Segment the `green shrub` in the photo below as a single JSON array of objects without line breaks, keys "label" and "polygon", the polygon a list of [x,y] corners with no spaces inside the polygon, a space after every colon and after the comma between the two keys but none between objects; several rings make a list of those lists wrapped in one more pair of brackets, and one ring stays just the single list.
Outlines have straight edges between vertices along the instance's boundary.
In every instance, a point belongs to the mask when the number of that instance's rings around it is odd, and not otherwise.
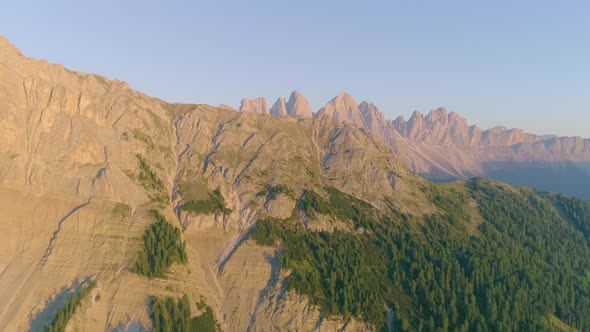
[{"label": "green shrub", "polygon": [[169,200],[169,197],[164,186],[162,182],[157,175],[151,168],[145,159],[140,154],[136,154],[136,158],[138,159],[139,163],[139,174],[137,178],[142,186],[149,192],[151,198],[153,202],[164,204]]},{"label": "green shrub", "polygon": [[44,329],[45,331],[50,332],[63,332],[67,326],[68,322],[74,314],[76,309],[89,294],[96,285],[94,281],[90,281],[84,286],[83,286],[80,292],[72,295],[64,304],[56,314],[51,322]]},{"label": "green shrub", "polygon": [[362,225],[364,221],[372,218],[369,214],[374,213],[373,208],[370,204],[355,197],[344,193],[337,189],[332,187],[323,187],[329,196],[327,200],[323,197],[315,192],[310,190],[305,190],[299,201],[299,209],[305,212],[309,217],[314,218],[316,213],[333,216],[341,220],[349,220],[354,222],[358,225]]},{"label": "green shrub", "polygon": [[154,148],[154,144],[150,136],[147,135],[137,130],[133,130],[133,134],[134,138],[142,142],[147,145],[150,149],[153,149]]},{"label": "green shrub", "polygon": [[213,314],[213,310],[202,301],[199,303],[197,303],[197,307],[204,312],[200,316],[196,316],[190,319],[190,331],[195,332],[215,332],[220,330],[218,325]]},{"label": "green shrub", "polygon": [[328,215],[333,214],[333,209],[329,202],[324,198],[315,192],[310,190],[304,190],[303,194],[299,201],[299,209],[305,212],[309,217],[314,218],[316,215],[316,213]]},{"label": "green shrub", "polygon": [[273,225],[272,220],[268,220],[264,219],[265,220],[259,220],[249,236],[254,240],[255,240],[257,244],[261,245],[270,246],[274,245],[276,241],[279,237],[279,234],[277,234],[276,229]]},{"label": "green shrub", "polygon": [[293,199],[295,198],[295,194],[291,187],[287,185],[281,184],[277,184],[273,186],[269,185],[265,185],[264,189],[257,193],[257,197],[267,196],[268,200],[274,200],[280,194],[286,195],[287,196]]},{"label": "green shrub", "polygon": [[209,193],[209,200],[192,200],[184,204],[182,207],[183,210],[194,214],[208,214],[219,213],[228,214],[232,212],[232,210],[226,207],[226,203],[224,198],[221,192],[219,187],[213,191]]},{"label": "green shrub", "polygon": [[547,194],[549,198],[556,207],[567,219],[571,221],[573,225],[583,233],[588,241],[590,241],[590,217],[590,202],[581,199],[571,198],[561,194]]},{"label": "green shrub", "polygon": [[169,267],[174,263],[186,263],[188,260],[185,247],[185,243],[181,240],[180,234],[180,230],[166,221],[164,217],[155,210],[151,210],[152,214],[155,218],[156,222],[150,225],[146,230],[143,237],[144,246],[132,268],[133,272],[150,277],[164,277]]},{"label": "green shrub", "polygon": [[113,215],[123,218],[129,217],[131,215],[132,209],[128,204],[120,203],[116,203],[116,204],[111,211]]},{"label": "green shrub", "polygon": [[181,299],[175,299],[170,297],[166,298],[151,297],[150,304],[150,315],[152,320],[154,332],[187,332],[191,331],[206,332],[213,332],[218,331],[218,326],[216,322],[211,308],[205,305],[204,302],[196,303],[200,310],[204,310],[204,313],[199,316],[191,317],[190,303],[188,298],[185,294]]},{"label": "green shrub", "polygon": [[446,190],[435,184],[431,184],[427,189],[427,193],[433,203],[443,211],[450,223],[455,223],[460,219],[468,219],[468,214],[464,209],[465,204],[467,204],[469,199],[466,194],[459,192],[453,188]]}]

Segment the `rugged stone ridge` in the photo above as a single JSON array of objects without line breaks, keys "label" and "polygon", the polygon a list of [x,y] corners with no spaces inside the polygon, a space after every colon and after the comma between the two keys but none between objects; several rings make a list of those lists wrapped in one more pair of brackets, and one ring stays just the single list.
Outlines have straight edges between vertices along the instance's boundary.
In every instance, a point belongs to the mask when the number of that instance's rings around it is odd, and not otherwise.
[{"label": "rugged stone ridge", "polygon": [[[432,213],[436,209],[421,190],[427,184],[390,153],[389,149],[355,126],[334,123],[327,115],[304,119],[264,117],[264,99],[243,103],[242,112],[202,105],[170,104],[134,91],[126,83],[68,70],[62,66],[27,58],[9,44],[0,40],[0,174],[0,228],[5,237],[0,243],[0,330],[25,330],[41,328],[51,317],[65,296],[91,278],[98,283],[96,296],[82,306],[70,323],[73,330],[101,330],[119,328],[149,328],[151,324],[146,302],[149,295],[178,296],[184,293],[196,301],[203,297],[224,331],[265,330],[269,325],[278,330],[372,330],[361,322],[337,317],[327,318],[304,297],[285,291],[283,281],[288,271],[277,271],[278,254],[272,248],[257,246],[245,238],[258,218],[290,216],[297,198],[308,188],[321,193],[326,185],[354,195],[380,208],[396,203],[401,213],[412,214]],[[142,244],[142,233],[152,221],[149,210],[157,208],[181,230],[187,245],[188,265],[173,266],[167,279],[147,279],[129,271]],[[210,191],[219,189],[231,212],[198,216],[183,209],[185,202],[207,198]],[[275,201],[260,193],[277,184],[289,186],[292,195],[279,194]]]},{"label": "rugged stone ridge", "polygon": [[[254,224],[262,218],[294,218],[301,226],[312,230],[364,232],[338,220],[310,222],[296,210],[298,199],[306,189],[325,194],[327,186],[355,196],[382,210],[395,208],[395,213],[410,219],[440,212],[426,190],[431,184],[411,171],[399,157],[406,159],[416,169],[423,165],[459,172],[479,164],[478,153],[506,159],[504,146],[491,144],[484,150],[476,149],[471,137],[490,142],[517,141],[528,136],[511,132],[493,140],[484,134],[466,133],[461,122],[443,109],[425,117],[418,115],[405,126],[404,135],[371,103],[356,104],[351,96],[341,95],[314,118],[274,117],[206,105],[170,104],[132,90],[126,83],[95,75],[74,72],[48,62],[25,58],[10,43],[0,39],[0,166],[0,230],[4,237],[0,244],[0,330],[39,330],[53,315],[66,296],[90,279],[97,281],[96,291],[77,311],[68,328],[74,330],[149,329],[152,325],[146,303],[150,295],[177,297],[185,293],[194,302],[203,298],[224,331],[255,331],[278,330],[361,331],[373,328],[351,318],[327,317],[306,298],[286,288],[289,272],[280,269],[278,248],[259,246],[247,237]],[[173,265],[166,279],[149,279],[129,271],[142,244],[143,232],[152,221],[149,210],[158,208],[181,232],[187,248],[188,265]],[[577,141],[556,144],[562,139],[545,137],[532,143],[516,143],[512,153],[526,156],[544,148],[558,156],[565,152],[578,155]],[[206,199],[212,190],[220,191],[227,205],[227,212],[201,215],[182,208],[188,202]],[[271,196],[269,189],[282,185],[290,190]],[[451,139],[463,138],[465,150],[457,150]],[[264,99],[245,108],[264,110]]]},{"label": "rugged stone ridge", "polygon": [[313,116],[313,112],[310,104],[308,101],[299,91],[296,90],[292,92],[286,105],[287,112],[291,116],[304,118],[308,118]]},{"label": "rugged stone ridge", "polygon": [[317,112],[319,114],[324,114],[332,117],[338,122],[346,122],[354,124],[358,126],[364,127],[364,123],[363,118],[360,112],[359,107],[355,100],[349,95],[345,93],[340,93]]},{"label": "rugged stone ridge", "polygon": [[526,132],[521,129],[508,129],[499,127],[483,130],[473,125],[468,125],[467,120],[454,112],[448,112],[445,107],[430,111],[426,116],[417,111],[413,113],[409,120],[399,117],[393,121],[385,119],[383,113],[374,105],[366,101],[357,106],[353,98],[346,94],[341,93],[318,111],[318,114],[325,114],[340,122],[348,122],[368,131],[387,144],[394,153],[414,169],[417,173],[436,180],[462,179],[478,176],[487,177],[518,185],[529,185],[541,190],[556,191],[583,197],[590,198],[590,148],[590,140],[574,137],[537,136]]},{"label": "rugged stone ridge", "polygon": [[526,133],[521,129],[507,129],[498,127],[483,131],[475,126],[468,126],[467,121],[456,113],[452,112],[448,113],[447,108],[439,108],[430,112],[426,117],[419,112],[415,111],[407,123],[401,116],[392,122],[399,133],[411,141],[435,145],[446,146],[454,145],[465,146],[489,146],[523,144],[530,144],[535,142],[545,140],[535,135]]},{"label": "rugged stone ridge", "polygon": [[[377,106],[367,101],[357,104],[353,97],[345,93],[341,93],[316,112],[314,116],[329,116],[338,123],[349,123],[366,130],[386,144],[395,154],[418,173],[433,180],[443,180],[462,179],[479,176],[486,177],[517,185],[529,185],[541,190],[561,192],[581,197],[590,198],[590,154],[590,140],[574,137],[540,136],[528,133],[521,129],[510,129],[499,127],[483,130],[474,125],[469,125],[466,119],[454,112],[450,112],[443,107],[430,111],[426,116],[416,110],[408,120],[401,117],[389,121]],[[303,96],[295,90],[287,103],[280,97],[273,106],[273,116],[285,116],[285,110],[288,115],[303,117],[311,116],[311,108]]]},{"label": "rugged stone ridge", "polygon": [[[473,176],[484,176],[516,184],[525,184],[532,185],[542,190],[558,191],[590,198],[590,192],[575,183],[589,183],[590,169],[590,140],[574,137],[555,137],[539,136],[527,133],[520,129],[509,129],[498,127],[487,130],[482,130],[475,126],[469,126],[466,120],[453,112],[449,113],[443,107],[429,113],[426,117],[416,111],[407,122],[400,117],[392,122],[398,133],[421,152],[425,159],[414,164],[416,171],[430,177],[439,178],[461,178]],[[529,169],[531,175],[522,177],[524,170]],[[414,159],[420,158],[417,152]]]},{"label": "rugged stone ridge", "polygon": [[270,114],[276,117],[282,117],[288,115],[287,109],[285,101],[283,97],[279,97],[272,107],[271,106]]},{"label": "rugged stone ridge", "polygon": [[276,117],[281,117],[288,116],[302,118],[309,118],[313,116],[312,108],[308,101],[300,92],[295,90],[291,94],[287,102],[283,97],[279,97],[275,103],[274,103],[269,112],[266,111],[267,107],[264,98],[260,97],[254,100],[248,99],[243,99],[241,105],[240,110],[264,114],[270,114]]},{"label": "rugged stone ridge", "polygon": [[383,136],[387,126],[387,122],[382,111],[381,111],[372,103],[364,101],[359,104],[359,109],[361,113],[363,121],[363,128],[364,128],[380,136]]},{"label": "rugged stone ridge", "polygon": [[2,54],[16,56],[21,54],[20,50],[13,45],[8,39],[1,35],[0,36],[0,52],[2,52]]},{"label": "rugged stone ridge", "polygon": [[245,98],[241,100],[241,104],[239,110],[243,112],[249,112],[268,115],[270,112],[268,105],[264,97],[258,97],[255,99],[249,99]]}]

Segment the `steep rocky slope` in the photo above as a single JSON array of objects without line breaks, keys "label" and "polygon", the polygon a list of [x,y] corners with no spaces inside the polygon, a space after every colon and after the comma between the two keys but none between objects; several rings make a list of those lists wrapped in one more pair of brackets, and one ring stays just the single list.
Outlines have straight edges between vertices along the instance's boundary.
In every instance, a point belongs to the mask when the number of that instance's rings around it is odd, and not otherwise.
[{"label": "steep rocky slope", "polygon": [[484,176],[517,185],[529,185],[541,190],[559,192],[586,198],[590,198],[588,187],[590,183],[590,140],[573,137],[546,137],[529,134],[519,129],[495,128],[483,131],[474,126],[467,126],[466,121],[455,113],[447,113],[445,109],[439,109],[424,117],[416,112],[406,124],[402,119],[395,120],[394,125],[403,136],[416,147],[417,153],[412,154],[414,169],[421,174],[432,179],[441,180],[464,178],[476,176]]},{"label": "steep rocky slope", "polygon": [[[247,233],[260,217],[290,217],[298,196],[306,189],[320,190],[327,185],[358,195],[378,206],[385,206],[385,200],[397,202],[409,213],[420,214],[435,208],[417,188],[425,183],[391,155],[387,149],[353,126],[340,125],[325,117],[309,119],[260,116],[256,107],[266,102],[254,102],[253,112],[240,112],[203,105],[169,104],[134,91],[123,82],[109,80],[97,75],[72,72],[59,65],[27,58],[3,38],[0,44],[0,132],[4,143],[0,148],[0,204],[4,212],[0,224],[5,239],[0,246],[0,330],[39,328],[48,322],[67,296],[90,278],[98,282],[96,292],[101,299],[88,302],[71,323],[76,329],[89,330],[130,326],[150,327],[147,302],[150,295],[188,295],[196,301],[203,296],[223,330],[267,330],[268,325],[280,330],[316,328],[329,331],[341,326],[356,329],[362,326],[348,318],[323,319],[319,309],[295,293],[286,294],[276,285],[276,251],[245,241]],[[188,266],[175,266],[167,279],[148,279],[129,271],[141,246],[143,230],[152,222],[148,210],[160,209],[183,233],[189,257]],[[230,213],[198,214],[188,212],[182,207],[188,202],[202,199],[218,187],[226,201]],[[270,199],[257,193],[278,184],[290,187],[293,193]],[[301,100],[295,95],[290,109],[300,109]]]},{"label": "steep rocky slope", "polygon": [[[446,109],[440,108],[424,116],[416,111],[407,122],[401,118],[396,119],[393,123],[398,132],[404,137],[414,144],[438,147],[440,155],[444,154],[442,149],[453,149],[455,154],[472,154],[471,157],[480,164],[481,169],[470,170],[467,166],[466,171],[476,174],[483,172],[492,172],[495,165],[504,162],[520,163],[533,162],[569,162],[579,164],[589,163],[590,159],[590,140],[573,137],[544,137],[527,133],[520,129],[507,129],[498,127],[483,131],[475,126],[468,126],[467,121],[454,112],[448,113]],[[450,169],[448,175],[458,175],[453,173]],[[453,158],[452,154],[447,159]]]},{"label": "steep rocky slope", "polygon": [[[154,297],[188,298],[191,313],[201,318],[209,309],[219,329],[226,331],[368,331],[380,329],[460,328],[465,329],[559,326],[587,328],[590,304],[588,225],[588,203],[559,196],[548,196],[480,179],[437,187],[411,170],[402,159],[419,150],[400,134],[391,136],[379,110],[369,102],[357,105],[350,96],[340,95],[318,115],[306,118],[309,108],[297,92],[279,110],[295,116],[272,117],[264,99],[243,102],[242,113],[225,106],[173,104],[136,92],[124,83],[92,74],[77,73],[44,61],[26,58],[6,40],[0,37],[0,205],[3,212],[0,221],[0,331],[41,330],[80,288],[97,283],[66,323],[69,331],[151,330]],[[154,224],[154,209],[177,230],[185,260],[175,261],[156,277],[137,272],[140,253],[148,255],[149,231]],[[348,123],[347,116],[363,123]],[[390,152],[397,145],[399,156]],[[157,259],[167,257],[163,249]]]},{"label": "steep rocky slope", "polygon": [[338,121],[352,123],[370,132],[389,146],[394,153],[414,169],[417,173],[434,180],[464,179],[477,176],[484,176],[517,185],[529,185],[541,190],[561,192],[590,199],[590,140],[577,137],[565,137],[539,136],[527,133],[520,129],[508,129],[497,127],[484,131],[473,125],[468,125],[467,121],[456,113],[448,111],[444,108],[433,110],[426,116],[416,111],[408,121],[401,117],[394,120],[387,120],[379,109],[373,104],[365,101],[358,105],[350,95],[341,93],[319,110],[317,114],[326,114],[332,116]]},{"label": "steep rocky slope", "polygon": [[272,107],[271,106],[270,114],[276,117],[283,117],[288,115],[287,109],[286,107],[286,103],[283,97],[279,97]]},{"label": "steep rocky slope", "polygon": [[302,117],[305,118],[312,117],[313,114],[312,109],[310,104],[307,100],[299,91],[296,90],[292,92],[286,105],[287,111],[290,116]]}]

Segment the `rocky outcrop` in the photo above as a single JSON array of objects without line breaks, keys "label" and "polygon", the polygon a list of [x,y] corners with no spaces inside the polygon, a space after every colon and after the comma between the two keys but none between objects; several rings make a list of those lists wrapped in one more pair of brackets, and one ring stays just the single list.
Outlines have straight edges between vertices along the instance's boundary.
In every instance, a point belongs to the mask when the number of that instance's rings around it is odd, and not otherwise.
[{"label": "rocky outcrop", "polygon": [[[341,93],[316,112],[315,117],[327,116],[337,123],[349,123],[367,131],[387,145],[392,152],[418,173],[430,179],[439,180],[464,179],[479,176],[487,177],[517,185],[530,185],[541,190],[561,192],[590,199],[590,190],[584,188],[590,186],[590,139],[545,135],[539,136],[528,133],[521,129],[510,129],[499,127],[483,130],[474,125],[469,125],[466,119],[454,112],[450,112],[444,107],[432,110],[426,115],[416,110],[408,120],[399,117],[392,121],[385,118],[384,114],[376,105],[367,101],[357,104],[353,97],[345,93]],[[287,115],[303,117],[311,116],[311,107],[299,92],[294,91],[287,103],[281,97],[273,106],[272,114],[279,117]],[[532,169],[528,177],[522,169]]]},{"label": "rocky outcrop", "polygon": [[17,56],[21,55],[21,54],[20,50],[13,45],[8,39],[1,35],[0,36],[0,53],[5,56]]},{"label": "rocky outcrop", "polygon": [[[457,150],[463,150],[474,149],[478,152],[477,157],[483,160],[493,160],[497,158],[510,158],[510,160],[532,160],[586,162],[590,161],[590,140],[572,137],[539,136],[528,133],[521,129],[509,129],[502,127],[497,127],[486,130],[482,130],[475,126],[469,126],[466,120],[453,112],[448,113],[444,107],[431,111],[426,117],[416,111],[407,123],[402,117],[393,121],[396,130],[411,143],[442,147],[450,147]],[[486,151],[494,150],[494,154],[486,155]]]},{"label": "rocky outcrop", "polygon": [[313,116],[312,108],[310,104],[307,100],[299,91],[296,90],[292,92],[286,105],[287,112],[291,116],[304,118],[308,118]]},{"label": "rocky outcrop", "polygon": [[[356,196],[379,208],[393,203],[404,213],[420,215],[435,208],[419,189],[427,184],[392,155],[388,149],[356,126],[332,121],[325,116],[301,119],[310,114],[308,103],[297,93],[292,94],[292,103],[279,102],[280,108],[300,118],[261,116],[270,112],[264,99],[243,100],[240,113],[224,106],[216,108],[206,105],[172,104],[134,91],[124,82],[112,81],[98,75],[73,72],[60,65],[27,58],[4,39],[0,39],[0,198],[2,240],[0,244],[0,331],[34,330],[48,322],[65,297],[90,278],[97,281],[100,297],[85,301],[67,327],[73,330],[106,330],[130,327],[150,329],[151,323],[147,302],[148,296],[189,296],[193,303],[204,299],[224,331],[249,330],[262,331],[268,328],[302,330],[371,329],[361,323],[337,317],[325,318],[319,307],[311,305],[307,298],[292,293],[280,300],[274,294],[285,294],[276,279],[290,272],[277,270],[273,249],[258,246],[248,240],[249,231],[261,217],[298,218],[296,202],[306,188],[321,193],[327,185]],[[129,271],[141,247],[144,229],[153,221],[150,209],[159,209],[181,232],[187,248],[188,265],[172,265],[168,278],[145,278]],[[219,190],[228,206],[223,213],[200,215],[182,209],[188,201],[207,199],[213,190]],[[270,185],[280,183],[291,189],[288,194],[278,194],[273,199],[257,195]]]},{"label": "rocky outcrop", "polygon": [[245,98],[241,100],[240,111],[245,112],[249,112],[268,115],[270,114],[270,110],[266,101],[265,97],[259,97],[255,99],[249,99]]},{"label": "rocky outcrop", "polygon": [[287,115],[288,114],[286,105],[285,101],[283,97],[279,97],[275,103],[273,105],[270,110],[270,114],[276,117],[282,117]]},{"label": "rocky outcrop", "polygon": [[475,126],[469,126],[465,119],[452,112],[447,114],[446,109],[437,109],[425,117],[418,113],[414,114],[408,122],[399,119],[393,122],[397,130],[413,148],[404,158],[412,161],[412,167],[419,173],[432,179],[460,179],[477,176],[482,176],[518,185],[528,185],[540,190],[561,192],[579,197],[590,198],[590,139],[575,137],[538,136],[519,129],[510,129],[499,127],[486,130],[482,130]]},{"label": "rocky outcrop", "polygon": [[293,91],[287,102],[283,97],[279,97],[270,109],[270,112],[264,111],[267,109],[265,100],[261,97],[254,100],[248,99],[243,99],[241,105],[240,110],[263,114],[270,114],[276,117],[281,117],[288,116],[302,118],[309,118],[313,116],[313,114],[311,106],[307,99],[298,91]]},{"label": "rocky outcrop", "polygon": [[432,111],[426,116],[416,111],[412,116],[408,122],[401,117],[392,122],[396,129],[400,134],[411,141],[411,142],[442,146],[474,146],[478,147],[503,145],[507,146],[517,144],[530,144],[544,139],[535,135],[526,133],[520,129],[509,129],[498,127],[483,131],[475,126],[469,126],[464,118],[453,112],[448,112],[446,108],[440,108]]},{"label": "rocky outcrop", "polygon": [[363,128],[371,132],[378,137],[382,137],[386,134],[389,123],[387,121],[382,111],[377,108],[374,104],[366,101],[363,101],[359,106],[363,121]]},{"label": "rocky outcrop", "polygon": [[[405,165],[426,174],[442,174],[460,177],[503,170],[522,160],[584,161],[587,155],[589,141],[577,138],[537,137],[518,130],[494,129],[482,131],[442,108],[424,116],[416,112],[410,120],[387,121],[378,107],[365,101],[358,106],[352,97],[341,93],[312,118],[309,103],[297,92],[273,105],[273,118],[264,98],[242,101],[241,113],[225,106],[172,104],[134,91],[124,82],[67,70],[63,66],[24,57],[14,46],[0,36],[0,227],[4,239],[0,243],[0,331],[37,330],[49,321],[66,296],[91,279],[97,281],[96,292],[80,306],[67,328],[72,330],[151,329],[147,300],[151,296],[189,296],[193,303],[204,299],[224,331],[311,330],[373,330],[371,326],[350,318],[327,316],[307,298],[285,289],[290,271],[280,269],[281,248],[259,246],[247,238],[259,218],[274,218],[305,225],[308,230],[347,231],[347,224],[325,219],[310,223],[298,209],[298,199],[306,189],[325,195],[327,186],[360,198],[376,208],[393,209],[410,220],[439,211],[424,191],[430,184]],[[182,233],[188,256],[187,265],[173,265],[166,278],[146,278],[130,272],[142,244],[143,232],[152,221],[150,209],[159,209]],[[212,190],[223,195],[227,209],[206,215],[183,209],[184,203],[208,199]],[[290,189],[270,195],[268,186],[278,184]],[[531,172],[527,167],[520,178]]]},{"label": "rocky outcrop", "polygon": [[355,100],[349,95],[345,93],[340,93],[317,112],[319,114],[326,115],[332,117],[335,121],[340,122],[346,122],[354,124],[360,127],[364,127],[364,123],[363,118],[360,112],[359,107]]},{"label": "rocky outcrop", "polygon": [[[392,152],[418,173],[430,179],[440,180],[463,179],[478,176],[487,177],[517,185],[530,185],[541,190],[562,192],[577,196],[590,198],[590,190],[583,188],[590,185],[590,140],[573,137],[539,136],[528,133],[521,129],[511,129],[500,127],[483,130],[474,125],[469,125],[465,118],[442,107],[431,111],[425,115],[418,111],[414,112],[408,120],[400,117],[394,120],[388,120],[377,106],[367,101],[357,104],[353,97],[345,93],[341,93],[316,112],[316,117],[326,116],[338,123],[350,123],[369,132],[388,146]],[[285,116],[285,108],[288,115],[305,117],[312,113],[309,103],[295,90],[286,104],[281,97],[273,106],[273,116]],[[523,176],[523,171],[530,167],[532,176]]]},{"label": "rocky outcrop", "polygon": [[[570,137],[540,136],[528,133],[521,129],[510,129],[499,127],[484,130],[469,124],[463,117],[442,107],[431,111],[426,116],[416,110],[408,121],[401,116],[392,121],[385,119],[383,113],[373,104],[366,101],[357,106],[353,98],[347,94],[341,93],[318,111],[318,115],[322,114],[331,117],[337,122],[348,122],[368,131],[374,136],[387,144],[392,151],[420,174],[431,179],[463,179],[476,176],[487,177],[518,185],[531,185],[541,190],[558,191],[578,196],[590,198],[590,190],[582,188],[590,184],[590,139]],[[529,177],[523,170],[527,168],[531,169]]]}]

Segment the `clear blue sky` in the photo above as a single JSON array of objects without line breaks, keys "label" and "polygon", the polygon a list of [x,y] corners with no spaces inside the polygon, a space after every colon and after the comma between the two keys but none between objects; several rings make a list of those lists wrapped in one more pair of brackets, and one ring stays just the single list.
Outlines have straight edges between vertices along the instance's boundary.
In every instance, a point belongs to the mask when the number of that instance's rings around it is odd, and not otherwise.
[{"label": "clear blue sky", "polygon": [[237,107],[242,97],[265,96],[271,105],[279,95],[287,97],[291,90],[299,89],[317,109],[341,91],[349,92],[359,102],[366,99],[374,102],[391,118],[442,106],[459,113],[483,128],[499,125],[524,128],[535,133],[590,136],[590,2],[586,1],[295,1],[129,1],[11,1],[3,4],[0,13],[0,33],[7,37],[28,56],[65,64],[72,69],[97,73],[126,81],[134,88],[169,101],[216,104],[224,103]]}]

